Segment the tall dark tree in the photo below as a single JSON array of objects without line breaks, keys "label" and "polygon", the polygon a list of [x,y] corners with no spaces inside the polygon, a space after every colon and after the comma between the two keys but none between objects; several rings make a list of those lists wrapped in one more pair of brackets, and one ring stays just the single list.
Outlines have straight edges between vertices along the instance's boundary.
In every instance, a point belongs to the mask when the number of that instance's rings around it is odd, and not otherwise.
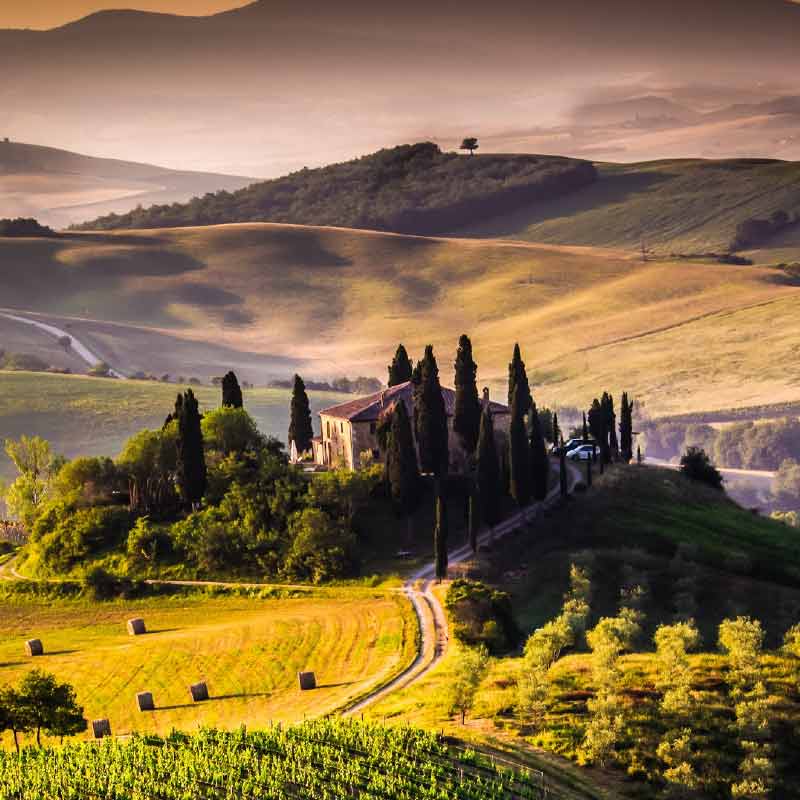
[{"label": "tall dark tree", "polygon": [[390,419],[390,425],[386,453],[386,473],[393,505],[396,513],[408,520],[419,505],[421,486],[416,453],[411,426],[405,404],[402,400],[394,404]]},{"label": "tall dark tree", "polygon": [[462,141],[460,149],[469,151],[470,155],[474,155],[474,151],[479,147],[478,139],[475,137],[465,137]]},{"label": "tall dark tree", "polygon": [[512,405],[514,392],[517,386],[520,386],[519,404],[522,411],[523,415],[527,415],[531,402],[530,387],[526,371],[525,364],[522,360],[519,344],[515,343],[511,364],[509,365],[508,402],[509,407]]},{"label": "tall dark tree", "polygon": [[591,433],[600,450],[600,456],[601,474],[604,465],[610,463],[610,455],[608,421],[609,417],[607,400],[608,394],[604,393],[602,400],[594,399],[591,407],[588,413],[588,422]]},{"label": "tall dark tree", "polygon": [[530,441],[530,461],[532,492],[534,499],[541,501],[547,497],[549,478],[549,460],[547,454],[544,435],[542,430],[541,421],[534,402],[533,408]]},{"label": "tall dark tree", "polygon": [[447,571],[447,549],[448,525],[445,492],[445,483],[448,467],[449,458],[447,414],[438,374],[438,369],[432,346],[427,345],[419,370],[419,383],[414,385],[415,409],[415,424],[421,465],[424,472],[433,473],[435,480],[435,490],[436,516],[434,535],[435,562],[437,579],[445,578]]},{"label": "tall dark tree", "polygon": [[587,422],[587,418],[585,410],[583,413],[582,428],[582,438],[583,442],[587,442],[589,439],[589,432]]},{"label": "tall dark tree", "polygon": [[510,494],[522,509],[530,503],[531,495],[531,480],[530,445],[527,434],[523,404],[524,390],[520,382],[516,384],[511,406],[511,416],[509,432],[509,459],[510,471],[509,482]]},{"label": "tall dark tree", "polygon": [[237,377],[233,371],[229,371],[222,379],[222,407],[243,408],[243,395]]},{"label": "tall dark tree", "polygon": [[420,382],[415,392],[416,400],[415,404],[417,441],[420,453],[420,461],[423,472],[433,473],[439,479],[447,473],[449,459],[447,413],[439,379],[438,369],[432,346],[428,344],[420,368]]},{"label": "tall dark tree", "polygon": [[560,443],[561,433],[558,421],[558,417],[556,412],[553,412],[553,422],[552,426],[553,432],[553,439],[552,439],[554,446],[558,447]]},{"label": "tall dark tree", "polygon": [[482,410],[476,380],[477,366],[473,359],[471,342],[467,334],[462,334],[459,340],[455,363],[455,404],[453,424],[453,430],[459,435],[463,448],[469,456],[473,455],[477,446],[480,427]]},{"label": "tall dark tree", "polygon": [[197,508],[206,490],[207,474],[201,426],[201,418],[197,401],[191,389],[187,389],[179,403],[175,402],[178,426],[177,449],[177,482],[180,495],[188,508]]},{"label": "tall dark tree", "polygon": [[608,446],[611,459],[615,460],[619,458],[619,445],[617,435],[616,417],[613,396],[605,392],[602,399],[605,406],[606,419],[606,423],[608,434]]},{"label": "tall dark tree", "polygon": [[566,462],[566,455],[563,451],[560,453],[559,464],[559,471],[560,493],[562,497],[566,497],[568,493],[568,478]]},{"label": "tall dark tree", "polygon": [[490,527],[497,523],[500,514],[501,492],[501,476],[495,439],[493,419],[490,408],[486,407],[482,414],[477,453],[476,478],[479,505],[482,521]]},{"label": "tall dark tree", "polygon": [[622,459],[625,463],[629,463],[633,458],[633,412],[634,402],[628,398],[627,392],[623,392],[621,401],[619,430],[620,434],[620,450]]},{"label": "tall dark tree", "polygon": [[306,452],[312,447],[313,428],[309,402],[304,382],[297,373],[294,377],[294,382],[290,410],[290,423],[288,433],[289,444],[294,441],[298,453]]},{"label": "tall dark tree", "polygon": [[[440,489],[436,494],[434,543],[435,555],[435,572],[438,580],[442,580],[447,577],[448,565],[448,553],[447,548],[448,532],[447,504],[443,493]],[[437,483],[442,482],[437,479]]]},{"label": "tall dark tree", "polygon": [[411,380],[412,376],[412,365],[407,352],[403,344],[399,344],[391,364],[388,367],[388,386],[390,387],[404,383]]}]

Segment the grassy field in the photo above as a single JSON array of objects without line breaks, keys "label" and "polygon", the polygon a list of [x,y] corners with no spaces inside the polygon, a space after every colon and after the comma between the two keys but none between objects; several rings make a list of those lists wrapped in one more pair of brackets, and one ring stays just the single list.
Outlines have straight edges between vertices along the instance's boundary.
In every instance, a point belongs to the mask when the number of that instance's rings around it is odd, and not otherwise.
[{"label": "grassy field", "polygon": [[[416,356],[430,341],[439,355],[444,383],[452,383],[449,366],[460,331],[472,334],[480,381],[503,393],[512,344],[519,340],[540,401],[573,406],[586,403],[601,389],[628,390],[645,401],[652,416],[798,400],[795,306],[800,289],[796,278],[782,269],[654,259],[643,264],[632,251],[475,240],[447,240],[337,229],[251,224],[139,232],[68,235],[58,240],[0,241],[0,288],[7,305],[38,310],[50,316],[73,315],[136,325],[135,347],[130,345],[131,328],[107,326],[102,343],[124,363],[152,352],[165,373],[187,374],[177,341],[224,346],[231,360],[236,352],[302,360],[304,375],[369,374],[382,377],[399,340]],[[75,336],[96,336],[96,324],[73,320]]]},{"label": "grassy field", "polygon": [[[488,221],[460,232],[483,237],[501,237],[559,244],[639,248],[643,240],[648,249],[657,254],[726,252],[733,238],[738,224],[748,218],[766,218],[778,210],[797,213],[800,209],[800,163],[745,159],[715,161],[693,160],[670,160],[620,165],[612,164],[599,165],[599,181],[563,197],[540,203],[501,219]],[[794,248],[792,261],[800,260],[800,250]],[[765,252],[761,257],[774,263],[784,258],[770,259]],[[769,246],[780,247],[782,242],[777,238]]]},{"label": "grassy field", "polygon": [[[147,381],[114,380],[50,374],[0,371],[0,439],[37,434],[51,441],[56,451],[67,456],[103,454],[115,456],[128,437],[144,427],[159,427],[174,405],[176,393],[184,387]],[[264,433],[285,441],[288,429],[290,392],[286,389],[245,389],[245,404]],[[202,409],[215,408],[220,402],[220,390],[209,387],[193,387]],[[343,395],[323,392],[310,392],[312,411],[343,401]],[[11,465],[4,453],[0,457],[0,476],[10,476]]]},{"label": "grassy field", "polygon": [[[35,666],[73,684],[89,719],[108,716],[115,734],[137,731],[168,733],[174,726],[188,731],[202,725],[232,728],[242,724],[265,727],[270,720],[287,722],[324,714],[403,668],[415,656],[416,624],[408,601],[399,594],[357,589],[287,592],[291,599],[266,599],[230,596],[176,595],[137,601],[99,603],[61,600],[53,602],[3,601],[0,606],[0,684],[13,683]],[[193,705],[187,687],[200,679],[208,682],[211,701]],[[298,670],[314,670],[320,689],[303,693],[297,687]],[[125,620],[135,615],[145,618],[148,634],[134,638],[126,634]],[[44,642],[45,655],[34,660],[23,656],[24,641],[35,636]],[[153,691],[157,710],[143,715],[136,708],[135,693]]]}]

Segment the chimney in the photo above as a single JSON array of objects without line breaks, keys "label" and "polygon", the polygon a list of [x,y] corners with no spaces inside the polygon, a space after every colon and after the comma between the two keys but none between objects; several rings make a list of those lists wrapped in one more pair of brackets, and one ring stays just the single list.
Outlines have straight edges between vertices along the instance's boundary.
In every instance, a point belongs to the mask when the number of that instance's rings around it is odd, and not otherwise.
[{"label": "chimney", "polygon": [[486,409],[489,405],[490,401],[489,392],[489,388],[484,386],[483,390],[482,405],[482,409]]}]

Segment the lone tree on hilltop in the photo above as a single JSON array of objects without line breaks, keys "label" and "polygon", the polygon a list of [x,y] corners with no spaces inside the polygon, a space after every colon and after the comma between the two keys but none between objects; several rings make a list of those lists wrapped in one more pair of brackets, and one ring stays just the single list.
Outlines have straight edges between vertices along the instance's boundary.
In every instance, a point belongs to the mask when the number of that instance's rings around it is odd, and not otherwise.
[{"label": "lone tree on hilltop", "polygon": [[207,474],[200,414],[197,400],[191,389],[187,389],[180,401],[176,401],[176,416],[178,424],[177,453],[177,483],[181,496],[188,507],[194,509],[198,507],[206,490]]},{"label": "lone tree on hilltop", "polygon": [[629,401],[627,392],[623,392],[621,401],[619,431],[620,433],[620,449],[622,458],[625,463],[630,462],[633,458],[633,419],[632,417],[634,404],[633,400]]},{"label": "lone tree on hilltop", "polygon": [[226,407],[239,408],[243,408],[243,399],[242,392],[237,377],[233,371],[229,371],[222,379],[222,405]]},{"label": "lone tree on hilltop", "polygon": [[469,457],[474,454],[477,445],[481,421],[481,404],[479,398],[476,380],[477,366],[473,359],[471,342],[467,334],[462,334],[459,340],[455,363],[455,404],[453,424],[453,429],[459,436],[466,453]]},{"label": "lone tree on hilltop", "polygon": [[412,379],[412,365],[406,350],[403,344],[399,344],[391,364],[388,367],[388,386],[390,387],[404,383]]},{"label": "lone tree on hilltop", "polygon": [[304,382],[300,376],[295,373],[290,409],[290,423],[288,431],[289,444],[294,441],[298,454],[308,451],[311,447],[313,436],[313,428],[309,402]]},{"label": "lone tree on hilltop", "polygon": [[475,137],[467,137],[462,140],[460,148],[462,150],[468,150],[470,153],[470,155],[474,155],[474,151],[478,149],[479,147],[478,139]]}]

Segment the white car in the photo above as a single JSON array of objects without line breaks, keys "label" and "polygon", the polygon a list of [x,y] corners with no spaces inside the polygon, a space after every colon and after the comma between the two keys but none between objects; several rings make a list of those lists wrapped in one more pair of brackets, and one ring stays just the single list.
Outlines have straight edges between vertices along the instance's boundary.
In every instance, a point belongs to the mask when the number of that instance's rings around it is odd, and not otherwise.
[{"label": "white car", "polygon": [[590,444],[582,444],[566,452],[566,457],[574,461],[585,461],[595,457],[599,456],[599,448],[594,444],[588,443]]}]

